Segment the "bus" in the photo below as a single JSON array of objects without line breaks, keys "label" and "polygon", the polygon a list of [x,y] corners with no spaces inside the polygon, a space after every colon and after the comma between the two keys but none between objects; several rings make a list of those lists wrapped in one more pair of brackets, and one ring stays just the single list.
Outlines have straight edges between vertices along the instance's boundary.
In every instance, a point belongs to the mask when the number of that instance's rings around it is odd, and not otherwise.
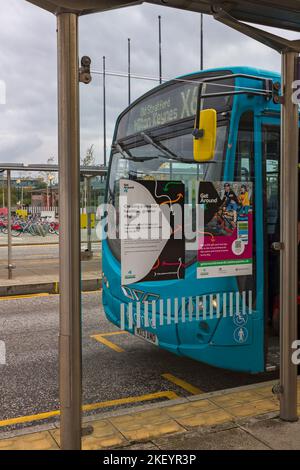
[{"label": "bus", "polygon": [[[228,67],[189,74],[158,86],[131,104],[119,117],[116,124],[109,166],[106,193],[107,217],[103,245],[103,304],[106,318],[118,327],[175,354],[193,359],[219,368],[250,373],[259,373],[275,369],[279,362],[278,332],[276,327],[279,290],[279,253],[273,250],[273,244],[279,240],[280,224],[279,184],[280,178],[280,106],[278,98],[281,80],[278,73],[247,67]],[[184,226],[194,225],[197,239],[197,207],[200,205],[205,226],[202,231],[201,242],[192,243],[191,238],[170,242],[172,263],[161,262],[160,253],[167,249],[165,245],[139,243],[137,239],[124,246],[118,230],[125,213],[120,213],[121,191],[128,192],[139,203],[146,192],[156,204],[164,196],[166,201],[179,194],[184,201]],[[195,118],[199,111],[213,110],[216,121],[216,132],[212,160],[194,160],[195,130]],[[223,255],[224,246],[238,230],[231,259]],[[138,277],[132,272],[145,264],[147,259],[153,268]],[[126,263],[127,274],[122,272]]]}]

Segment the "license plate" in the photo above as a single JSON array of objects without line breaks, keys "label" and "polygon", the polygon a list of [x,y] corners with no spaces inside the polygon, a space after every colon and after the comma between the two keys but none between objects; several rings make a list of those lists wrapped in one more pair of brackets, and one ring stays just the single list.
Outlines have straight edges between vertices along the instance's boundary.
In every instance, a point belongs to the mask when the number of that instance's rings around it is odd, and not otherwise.
[{"label": "license plate", "polygon": [[157,336],[153,333],[148,331],[141,328],[135,328],[135,335],[153,344],[158,345],[158,340]]}]

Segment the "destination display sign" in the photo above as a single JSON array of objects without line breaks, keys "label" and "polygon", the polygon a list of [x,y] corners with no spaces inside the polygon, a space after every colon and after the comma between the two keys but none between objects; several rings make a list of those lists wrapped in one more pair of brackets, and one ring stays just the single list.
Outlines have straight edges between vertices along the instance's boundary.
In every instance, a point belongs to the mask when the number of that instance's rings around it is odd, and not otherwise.
[{"label": "destination display sign", "polygon": [[[186,77],[187,82],[175,83],[160,89],[141,100],[134,106],[121,118],[118,129],[117,136],[117,140],[160,126],[174,123],[181,120],[195,117],[197,106],[197,99],[200,79],[199,75],[198,77]],[[230,104],[231,96],[215,97],[203,99],[203,110],[211,107],[218,110],[227,108]],[[203,88],[203,94],[223,92],[228,89],[228,85],[233,85],[233,79],[227,78],[216,83],[205,84]]]}]

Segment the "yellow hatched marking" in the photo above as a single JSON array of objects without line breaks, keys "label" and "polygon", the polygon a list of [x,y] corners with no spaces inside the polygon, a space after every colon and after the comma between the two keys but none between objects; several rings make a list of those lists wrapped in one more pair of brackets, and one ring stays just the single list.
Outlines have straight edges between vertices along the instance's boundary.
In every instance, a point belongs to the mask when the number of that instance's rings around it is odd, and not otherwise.
[{"label": "yellow hatched marking", "polygon": [[202,390],[183,380],[174,376],[174,375],[166,373],[167,374],[162,374],[162,377],[169,381],[169,382],[173,383],[179,387],[187,391],[193,395],[196,395],[204,393]]},{"label": "yellow hatched marking", "polygon": [[120,353],[125,352],[125,350],[112,342],[105,337],[109,337],[117,335],[126,334],[128,333],[125,331],[115,331],[117,332],[112,332],[94,335],[91,336],[91,339],[92,338],[106,346],[115,351]]}]

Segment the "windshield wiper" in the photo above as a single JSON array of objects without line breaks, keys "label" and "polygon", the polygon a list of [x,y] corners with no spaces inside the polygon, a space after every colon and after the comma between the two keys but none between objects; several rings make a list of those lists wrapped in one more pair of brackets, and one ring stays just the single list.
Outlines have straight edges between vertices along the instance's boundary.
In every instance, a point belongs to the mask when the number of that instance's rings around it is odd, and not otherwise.
[{"label": "windshield wiper", "polygon": [[136,162],[143,162],[147,161],[152,160],[157,157],[137,157],[133,156],[129,150],[125,149],[118,143],[117,143],[113,145],[113,148],[119,152],[125,159]]},{"label": "windshield wiper", "polygon": [[168,158],[174,159],[174,158],[178,159],[179,157],[174,153],[168,149],[162,144],[155,141],[147,134],[143,132],[141,132],[141,136],[146,143],[153,146],[155,148],[161,152]]},{"label": "windshield wiper", "polygon": [[194,163],[194,161],[189,159],[186,159],[180,156],[179,156],[167,148],[160,142],[155,141],[147,134],[143,132],[141,132],[141,136],[144,140],[147,143],[155,148],[161,152],[169,159],[184,163]]}]

